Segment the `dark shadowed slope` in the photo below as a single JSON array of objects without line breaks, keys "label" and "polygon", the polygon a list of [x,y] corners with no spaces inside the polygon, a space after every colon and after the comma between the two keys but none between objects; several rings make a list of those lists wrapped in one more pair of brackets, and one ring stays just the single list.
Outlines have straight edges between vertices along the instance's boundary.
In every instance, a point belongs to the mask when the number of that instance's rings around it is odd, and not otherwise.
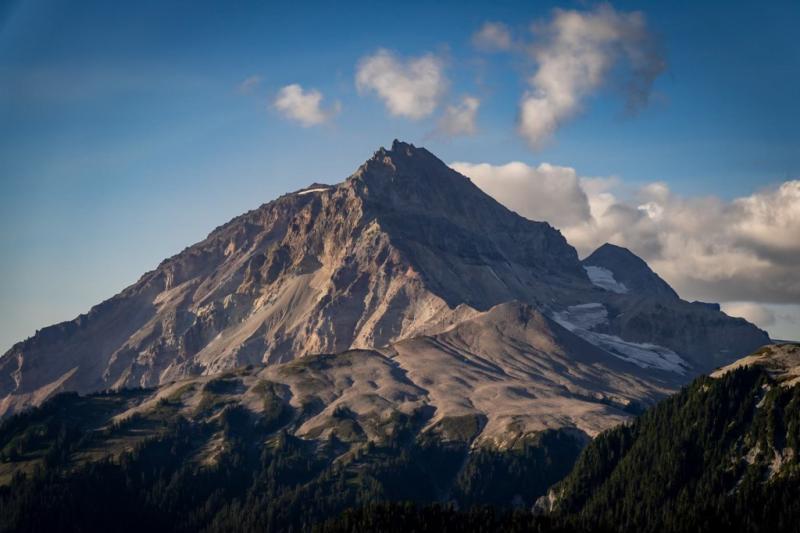
[{"label": "dark shadowed slope", "polygon": [[784,345],[767,347],[709,377],[701,377],[680,393],[664,401],[630,425],[620,427],[598,437],[584,450],[572,473],[537,504],[581,524],[611,531],[649,532],[722,531],[797,531],[800,509],[797,495],[800,490],[800,386],[800,346]]}]

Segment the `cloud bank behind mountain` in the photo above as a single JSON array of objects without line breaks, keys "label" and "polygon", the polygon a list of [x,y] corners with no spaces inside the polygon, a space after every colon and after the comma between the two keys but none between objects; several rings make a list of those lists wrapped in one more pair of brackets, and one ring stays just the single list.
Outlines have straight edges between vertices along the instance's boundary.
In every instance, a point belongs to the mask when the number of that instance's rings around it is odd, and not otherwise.
[{"label": "cloud bank behind mountain", "polygon": [[732,200],[715,197],[686,197],[676,194],[664,183],[656,182],[633,188],[614,177],[582,177],[572,168],[546,164],[532,166],[519,162],[497,165],[456,162],[450,166],[469,177],[489,194],[527,218],[548,221],[558,227],[583,257],[605,241],[626,247],[643,258],[685,298],[722,302],[731,315],[746,317],[780,337],[800,337],[800,278],[796,275],[800,259],[800,180],[790,180]]}]

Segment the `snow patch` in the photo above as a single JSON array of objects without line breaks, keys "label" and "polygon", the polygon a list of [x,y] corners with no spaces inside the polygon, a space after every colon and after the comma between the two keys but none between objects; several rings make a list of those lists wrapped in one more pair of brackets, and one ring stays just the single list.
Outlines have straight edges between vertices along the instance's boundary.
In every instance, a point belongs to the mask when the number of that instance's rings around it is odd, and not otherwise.
[{"label": "snow patch", "polygon": [[326,191],[330,189],[326,187],[327,188],[317,188],[304,190],[297,193],[297,195],[305,195],[310,193]]},{"label": "snow patch", "polygon": [[627,293],[629,289],[624,284],[619,282],[615,279],[612,271],[603,267],[595,266],[583,266],[591,282],[595,285],[605,290],[621,294]]},{"label": "snow patch", "polygon": [[681,375],[685,374],[689,364],[673,351],[665,347],[650,343],[637,343],[626,341],[616,336],[604,334],[597,334],[598,345],[610,353],[622,359],[633,363],[642,368],[650,367],[673,372]]},{"label": "snow patch", "polygon": [[603,304],[597,303],[588,303],[568,307],[566,311],[555,314],[554,318],[560,325],[573,332],[580,330],[592,330],[597,326],[609,323],[607,311]]},{"label": "snow patch", "polygon": [[615,335],[593,331],[597,326],[608,324],[607,310],[601,303],[590,303],[567,307],[564,311],[553,314],[553,319],[562,326],[587,341],[616,357],[632,363],[642,368],[654,368],[684,375],[689,367],[688,363],[672,350],[652,343],[638,343],[627,341]]}]

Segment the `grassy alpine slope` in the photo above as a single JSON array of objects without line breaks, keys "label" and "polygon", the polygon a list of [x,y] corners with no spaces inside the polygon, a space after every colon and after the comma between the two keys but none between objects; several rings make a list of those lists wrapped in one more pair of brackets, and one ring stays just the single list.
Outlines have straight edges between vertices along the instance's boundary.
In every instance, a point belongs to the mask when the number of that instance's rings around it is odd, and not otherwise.
[{"label": "grassy alpine slope", "polygon": [[[445,418],[429,426],[431,413],[424,409],[407,416],[398,412],[383,421],[370,421],[369,434],[382,430],[384,439],[367,439],[364,422],[342,407],[315,438],[298,438],[292,434],[321,408],[311,402],[298,409],[288,404],[277,385],[263,380],[246,390],[247,370],[216,378],[178,383],[154,401],[154,390],[136,390],[90,395],[62,394],[36,408],[6,420],[0,429],[0,531],[168,530],[173,531],[277,531],[312,528],[348,509],[383,501],[408,501],[423,505],[435,502],[455,502],[464,507],[485,503],[506,507],[522,502],[530,503],[569,471],[584,442],[565,432],[546,431],[519,440],[511,450],[469,449],[483,422],[475,417]],[[257,412],[244,406],[253,400],[261,403]]]}]

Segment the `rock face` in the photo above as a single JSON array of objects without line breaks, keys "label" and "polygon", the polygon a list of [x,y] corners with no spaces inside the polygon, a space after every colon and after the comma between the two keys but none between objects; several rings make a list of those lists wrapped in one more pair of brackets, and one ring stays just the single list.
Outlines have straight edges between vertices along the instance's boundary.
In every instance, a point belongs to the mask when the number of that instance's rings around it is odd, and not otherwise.
[{"label": "rock face", "polygon": [[[125,290],[72,321],[41,329],[34,337],[17,344],[0,359],[0,416],[40,402],[61,389],[82,392],[134,386],[155,386],[193,375],[209,375],[250,364],[274,365],[312,354],[384,347],[412,366],[415,349],[424,352],[437,336],[465,324],[498,305],[516,301],[546,318],[560,316],[551,349],[538,349],[548,357],[560,349],[559,372],[571,373],[571,361],[592,354],[610,361],[623,380],[631,373],[657,395],[697,372],[724,364],[768,341],[766,334],[742,319],[733,319],[715,310],[683,302],[645,263],[628,252],[607,244],[583,262],[559,232],[546,223],[527,220],[505,208],[423,148],[396,141],[390,150],[381,148],[349,178],[335,186],[317,184],[276,199],[215,229],[207,238],[167,260]],[[628,350],[655,350],[655,357],[680,357],[685,363],[681,378],[650,377],[662,364],[647,365],[647,357],[632,360]],[[594,322],[573,324],[580,305],[595,304]],[[486,353],[470,353],[477,357],[495,357],[505,350],[500,340]],[[616,386],[602,385],[601,397],[616,395]]]},{"label": "rock face", "polygon": [[584,267],[591,276],[593,271],[601,270],[602,274],[610,273],[618,284],[617,292],[624,293],[629,292],[667,299],[679,299],[678,294],[641,259],[626,248],[606,243],[600,247],[582,261]]},{"label": "rock face", "polygon": [[607,291],[609,297],[604,303],[609,315],[607,329],[623,339],[639,343],[651,343],[666,347],[679,354],[689,363],[694,372],[707,372],[734,359],[747,351],[770,342],[767,335],[742,319],[729,317],[720,311],[719,305],[699,302],[689,303],[680,299],[677,293],[640,258],[625,248],[606,243],[583,260],[582,264],[593,283]]}]

